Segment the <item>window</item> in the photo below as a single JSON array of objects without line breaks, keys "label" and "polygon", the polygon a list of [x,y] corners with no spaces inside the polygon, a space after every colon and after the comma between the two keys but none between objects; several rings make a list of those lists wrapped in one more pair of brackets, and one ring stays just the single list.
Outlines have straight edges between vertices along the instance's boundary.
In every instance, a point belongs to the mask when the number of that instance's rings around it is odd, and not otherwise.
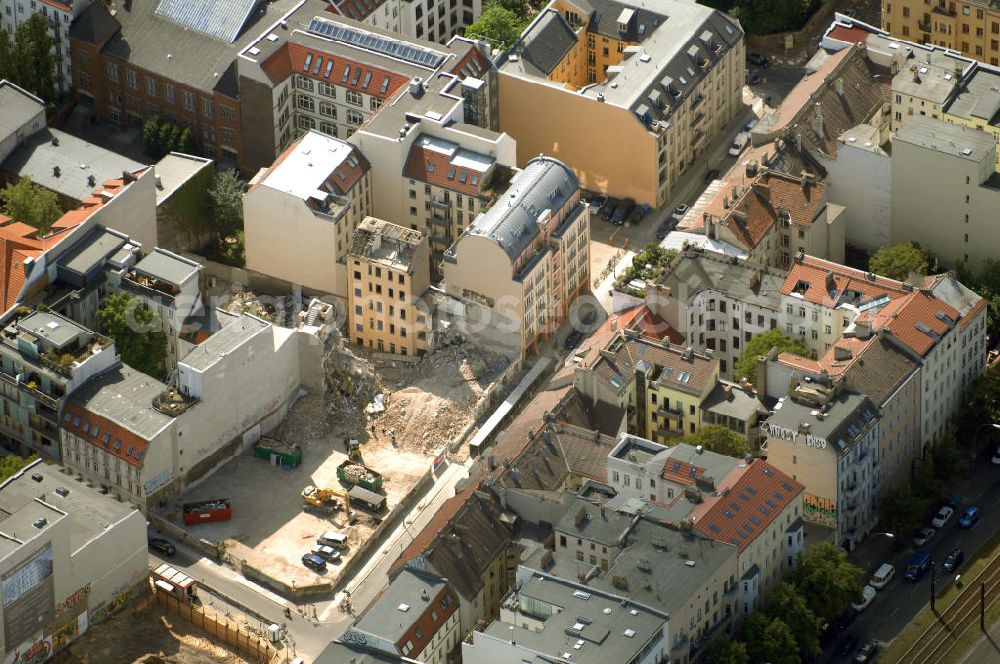
[{"label": "window", "polygon": [[157,97],[157,91],[156,80],[149,77],[145,77],[145,82],[146,92],[148,96],[153,97]]},{"label": "window", "polygon": [[362,95],[356,91],[350,90],[346,90],[346,101],[351,104],[358,106],[361,106],[362,102]]},{"label": "window", "polygon": [[382,100],[374,97],[370,98],[370,107],[372,111],[378,110],[382,106],[383,102]]},{"label": "window", "polygon": [[165,102],[171,105],[175,103],[174,90],[173,85],[169,84],[163,84],[163,95]]},{"label": "window", "polygon": [[356,125],[360,125],[364,120],[363,115],[359,112],[352,109],[348,109],[347,114],[347,120],[348,124]]},{"label": "window", "polygon": [[190,92],[186,90],[182,90],[182,105],[184,110],[192,112],[195,110],[195,96]]},{"label": "window", "polygon": [[126,69],[127,77],[127,84],[129,88],[134,90],[138,88],[138,80],[137,73],[131,69]]},{"label": "window", "polygon": [[213,116],[213,102],[208,99],[203,99],[202,106],[202,110],[203,116],[207,119],[211,120]]},{"label": "window", "polygon": [[107,63],[107,72],[108,80],[115,83],[119,82],[119,69],[117,63]]},{"label": "window", "polygon": [[299,129],[305,130],[309,130],[315,128],[315,121],[312,117],[303,115],[299,115],[297,118],[297,125]]},{"label": "window", "polygon": [[306,110],[311,112],[315,110],[315,103],[313,98],[309,96],[300,94],[296,96],[296,107],[302,109]]},{"label": "window", "polygon": [[319,106],[319,113],[324,116],[336,119],[336,109],[333,103],[325,101],[320,101]]},{"label": "window", "polygon": [[319,130],[324,133],[330,136],[337,137],[337,128],[335,124],[327,121],[321,121],[319,124]]},{"label": "window", "polygon": [[318,84],[318,91],[320,95],[326,96],[335,99],[336,97],[336,87],[329,83],[321,80]]},{"label": "window", "polygon": [[218,109],[220,117],[225,120],[235,120],[235,109],[228,106],[220,105]]},{"label": "window", "polygon": [[300,89],[306,91],[313,92],[313,81],[310,79],[300,75],[296,75],[296,86]]}]

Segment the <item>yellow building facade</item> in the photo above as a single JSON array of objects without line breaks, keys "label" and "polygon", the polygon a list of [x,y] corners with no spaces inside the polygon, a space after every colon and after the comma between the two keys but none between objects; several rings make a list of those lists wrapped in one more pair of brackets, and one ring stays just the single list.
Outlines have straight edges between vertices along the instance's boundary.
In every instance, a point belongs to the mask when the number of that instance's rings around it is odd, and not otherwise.
[{"label": "yellow building facade", "polygon": [[1000,65],[1000,7],[989,0],[882,0],[882,28],[895,36],[920,43],[929,43],[959,51],[964,55],[994,65]]}]

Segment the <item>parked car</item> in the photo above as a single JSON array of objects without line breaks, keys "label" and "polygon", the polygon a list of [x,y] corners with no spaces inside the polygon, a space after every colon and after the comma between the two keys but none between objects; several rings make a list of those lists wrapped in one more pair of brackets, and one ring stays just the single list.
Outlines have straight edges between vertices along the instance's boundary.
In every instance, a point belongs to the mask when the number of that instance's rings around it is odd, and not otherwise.
[{"label": "parked car", "polygon": [[859,640],[855,635],[852,634],[845,637],[838,649],[838,654],[844,657],[849,656],[855,649],[858,646]]},{"label": "parked car", "polygon": [[761,82],[761,78],[760,74],[756,71],[748,70],[746,77],[748,85],[755,85]]},{"label": "parked car", "polygon": [[917,581],[924,575],[933,563],[933,556],[928,552],[924,551],[914,555],[907,564],[904,574],[904,578],[910,581]]},{"label": "parked car", "polygon": [[569,350],[574,348],[580,343],[584,336],[582,332],[578,330],[573,330],[567,337],[564,343],[564,349]]},{"label": "parked car", "polygon": [[961,506],[964,499],[960,496],[953,496],[946,501],[946,505],[957,511]]},{"label": "parked car", "polygon": [[749,142],[749,135],[745,132],[739,132],[734,139],[728,151],[729,156],[739,156]]},{"label": "parked car", "polygon": [[954,509],[948,506],[942,506],[931,522],[931,525],[936,528],[942,528],[950,519],[954,513]]},{"label": "parked car", "polygon": [[895,569],[893,565],[889,563],[883,563],[872,576],[869,582],[870,585],[877,590],[883,589],[892,579],[895,573]]},{"label": "parked car", "polygon": [[758,118],[754,117],[744,125],[744,132],[751,132],[754,127],[758,124]]},{"label": "parked car", "polygon": [[870,585],[865,585],[862,589],[862,597],[860,602],[856,603],[852,603],[852,608],[856,611],[860,612],[869,606],[874,599],[877,593],[876,589]]},{"label": "parked car", "polygon": [[628,222],[633,226],[637,225],[641,222],[645,215],[647,211],[645,206],[636,205],[633,209],[628,218]]},{"label": "parked car", "polygon": [[672,224],[668,221],[663,221],[657,229],[656,233],[656,237],[659,241],[665,239],[672,229],[675,224]]},{"label": "parked car", "polygon": [[854,658],[854,664],[867,664],[873,660],[878,648],[878,643],[874,638],[865,643]]},{"label": "parked car", "polygon": [[719,178],[721,174],[718,169],[709,169],[706,174],[705,179],[706,182],[710,182]]},{"label": "parked car", "polygon": [[339,551],[328,545],[317,544],[312,548],[310,552],[326,561],[333,562],[338,562],[341,556]]},{"label": "parked car", "polygon": [[671,218],[678,222],[681,221],[689,209],[689,206],[685,204],[677,205],[671,214]]},{"label": "parked car", "polygon": [[917,535],[914,539],[913,542],[916,547],[921,547],[927,544],[929,540],[935,535],[935,529],[928,527],[924,527]]},{"label": "parked car", "polygon": [[990,462],[994,465],[1000,465],[1000,447],[998,447],[994,453]]},{"label": "parked car", "polygon": [[747,60],[751,65],[763,67],[765,68],[769,66],[770,61],[767,57],[762,54],[753,52],[747,54]]},{"label": "parked car", "polygon": [[601,214],[604,207],[608,201],[608,197],[602,194],[597,196],[590,201],[590,212],[591,216],[597,216]]},{"label": "parked car", "polygon": [[618,207],[615,210],[612,217],[612,223],[618,225],[622,225],[629,217],[635,208],[635,201],[629,198],[625,198],[620,202]]},{"label": "parked car", "polygon": [[322,573],[326,571],[326,561],[318,555],[311,553],[307,553],[302,556],[302,562],[304,566],[317,572]]},{"label": "parked car", "polygon": [[166,556],[173,556],[176,552],[175,546],[168,540],[160,538],[148,538],[148,547]]},{"label": "parked car", "polygon": [[944,572],[950,573],[957,570],[964,560],[964,553],[961,549],[956,547],[949,553],[941,563],[941,567]]},{"label": "parked car", "polygon": [[970,506],[965,511],[962,517],[959,519],[958,524],[959,528],[967,529],[971,528],[978,523],[981,517],[981,513],[979,508],[974,506]]},{"label": "parked car", "polygon": [[616,209],[619,204],[619,200],[609,197],[608,197],[601,209],[600,215],[603,220],[610,221]]}]

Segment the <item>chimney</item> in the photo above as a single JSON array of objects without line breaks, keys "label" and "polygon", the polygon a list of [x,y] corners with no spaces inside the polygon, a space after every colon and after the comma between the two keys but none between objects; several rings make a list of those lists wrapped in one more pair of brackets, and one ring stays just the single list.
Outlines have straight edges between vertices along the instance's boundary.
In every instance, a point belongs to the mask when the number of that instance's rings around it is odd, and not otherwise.
[{"label": "chimney", "polygon": [[770,159],[768,154],[766,151],[762,153],[761,158],[761,162],[763,167],[768,168]]},{"label": "chimney", "polygon": [[758,165],[756,160],[750,160],[746,165],[746,175],[749,177],[753,177],[757,175],[758,169]]},{"label": "chimney", "polygon": [[61,171],[60,167],[57,165],[53,167],[53,176],[57,178],[61,176]]},{"label": "chimney", "polygon": [[419,98],[422,97],[424,91],[423,80],[421,77],[413,77],[410,82],[409,87],[410,94],[415,98]]},{"label": "chimney", "polygon": [[804,259],[805,253],[803,248],[799,248],[796,254],[796,262],[800,264],[802,263]]},{"label": "chimney", "polygon": [[714,236],[715,231],[714,227],[715,223],[714,219],[711,214],[705,213],[703,218],[704,232],[706,238],[710,238]]},{"label": "chimney", "polygon": [[814,105],[814,115],[811,124],[813,131],[822,138],[824,137],[823,120],[821,108],[821,104],[817,101]]},{"label": "chimney", "polygon": [[836,92],[839,96],[843,97],[845,93],[844,94],[843,78],[837,78],[835,82],[835,88]]},{"label": "chimney", "polygon": [[771,201],[771,192],[769,184],[762,181],[757,181],[753,183],[753,190],[766,201]]}]

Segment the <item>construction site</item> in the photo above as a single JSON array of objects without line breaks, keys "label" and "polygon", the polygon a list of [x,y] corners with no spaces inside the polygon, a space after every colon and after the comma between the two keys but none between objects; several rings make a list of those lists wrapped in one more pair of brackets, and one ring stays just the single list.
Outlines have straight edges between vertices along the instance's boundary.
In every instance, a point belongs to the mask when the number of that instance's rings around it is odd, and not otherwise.
[{"label": "construction site", "polygon": [[[297,589],[322,582],[337,585],[343,570],[380,525],[430,471],[435,457],[470,429],[477,414],[500,396],[487,389],[510,366],[506,357],[478,348],[460,337],[444,335],[435,351],[421,358],[395,358],[384,356],[357,356],[349,349],[339,349],[326,356],[326,394],[300,396],[283,423],[259,441],[254,454],[240,455],[221,467],[216,473],[160,512],[161,517],[185,529],[191,537],[217,544],[239,569],[244,563]],[[327,564],[319,569],[305,567],[302,557],[316,548],[319,535],[332,530],[347,537],[335,555],[323,554]],[[190,518],[195,505],[210,505],[221,498],[231,509],[222,518]],[[460,448],[448,455],[452,461],[463,461],[468,452]]]}]

